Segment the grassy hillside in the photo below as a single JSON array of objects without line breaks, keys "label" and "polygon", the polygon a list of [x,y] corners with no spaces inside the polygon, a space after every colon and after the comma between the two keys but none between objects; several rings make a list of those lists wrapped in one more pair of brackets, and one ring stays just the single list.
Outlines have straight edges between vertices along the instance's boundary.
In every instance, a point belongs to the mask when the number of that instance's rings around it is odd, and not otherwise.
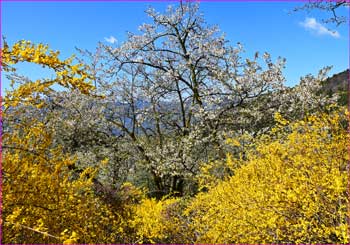
[{"label": "grassy hillside", "polygon": [[326,80],[325,80],[323,88],[324,93],[329,95],[335,93],[339,93],[340,96],[338,102],[342,105],[348,104],[347,103],[348,88],[347,85],[349,77],[349,69],[334,75]]}]

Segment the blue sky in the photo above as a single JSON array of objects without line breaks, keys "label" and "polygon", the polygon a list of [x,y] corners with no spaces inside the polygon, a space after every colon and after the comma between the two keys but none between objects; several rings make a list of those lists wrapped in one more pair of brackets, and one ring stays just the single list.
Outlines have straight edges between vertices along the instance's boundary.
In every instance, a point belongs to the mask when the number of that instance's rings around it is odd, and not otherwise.
[{"label": "blue sky", "polygon": [[[200,8],[208,24],[217,24],[226,35],[231,44],[242,43],[246,51],[246,55],[252,57],[257,50],[261,53],[268,51],[274,59],[280,56],[287,59],[286,69],[284,71],[287,81],[287,85],[294,85],[298,83],[300,77],[310,73],[315,74],[324,66],[333,65],[330,75],[347,69],[349,65],[349,34],[348,25],[343,25],[335,29],[336,33],[329,32],[323,25],[320,20],[328,17],[330,13],[325,13],[314,11],[310,13],[305,12],[289,13],[293,8],[302,4],[301,2],[223,2],[205,1],[200,4]],[[143,11],[150,5],[160,12],[164,11],[167,5],[176,3],[175,1],[171,2],[116,2],[10,2],[2,2],[1,22],[2,26],[2,34],[10,44],[22,39],[48,44],[52,49],[61,51],[62,58],[66,58],[76,52],[75,47],[94,50],[98,42],[106,42],[105,38],[114,37],[121,43],[124,39],[127,31],[136,32],[139,25],[151,21]],[[42,74],[49,74],[34,65],[20,65],[20,72],[34,79],[40,78]],[[8,88],[8,82],[2,74],[2,88]],[[338,13],[348,15],[349,8],[343,8]]]}]

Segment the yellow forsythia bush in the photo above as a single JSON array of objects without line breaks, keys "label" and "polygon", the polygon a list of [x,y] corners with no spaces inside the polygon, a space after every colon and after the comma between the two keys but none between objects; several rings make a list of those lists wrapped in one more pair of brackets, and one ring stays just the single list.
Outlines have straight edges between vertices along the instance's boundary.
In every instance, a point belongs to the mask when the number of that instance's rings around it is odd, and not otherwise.
[{"label": "yellow forsythia bush", "polygon": [[186,221],[182,215],[182,211],[185,207],[187,201],[176,198],[172,198],[161,200],[157,200],[153,198],[151,199],[144,199],[138,204],[133,207],[133,212],[132,219],[129,221],[130,225],[134,230],[135,234],[131,235],[134,239],[133,243],[182,243],[191,241],[192,233],[188,228],[186,224]]},{"label": "yellow forsythia bush", "polygon": [[106,241],[115,242],[121,242],[124,223],[117,210],[113,210],[111,206],[102,202],[95,195],[93,191],[93,178],[95,170],[91,168],[84,170],[74,181],[67,167],[73,164],[75,160],[63,154],[60,148],[51,148],[51,141],[50,134],[46,132],[42,124],[38,123],[26,129],[22,129],[21,133],[15,132],[11,135],[6,134],[3,138],[4,142],[10,148],[3,152],[3,206],[2,210],[3,226],[3,243],[10,243],[102,243]]},{"label": "yellow forsythia bush", "polygon": [[6,72],[11,71],[16,71],[16,68],[12,67],[14,65],[22,62],[26,62],[39,65],[46,68],[49,68],[55,72],[55,78],[38,80],[34,82],[29,82],[27,81],[20,86],[14,91],[7,95],[11,99],[12,103],[11,105],[17,105],[19,101],[28,104],[34,102],[28,98],[33,95],[33,90],[37,92],[43,93],[47,92],[47,88],[54,84],[58,84],[69,89],[76,89],[85,94],[89,94],[94,88],[91,84],[92,77],[87,73],[85,72],[83,64],[79,63],[77,64],[73,64],[74,56],[62,61],[59,57],[60,52],[51,50],[48,45],[41,44],[35,44],[30,41],[22,40],[17,42],[10,47],[5,40],[1,52],[1,59],[2,70]]},{"label": "yellow forsythia bush", "polygon": [[42,108],[42,97],[51,92],[50,85],[59,84],[69,89],[78,89],[83,93],[88,93],[93,89],[88,80],[88,76],[83,70],[81,65],[72,65],[72,59],[61,61],[58,57],[59,52],[54,52],[44,45],[35,45],[28,41],[19,41],[10,48],[5,41],[4,47],[1,51],[2,59],[2,69],[6,71],[16,71],[9,66],[22,62],[35,63],[54,70],[57,77],[51,80],[44,79],[33,82],[25,82],[6,94],[4,100],[2,146],[3,159],[2,166],[2,215],[1,219],[3,235],[2,243],[57,243],[55,244],[122,242],[123,234],[126,223],[120,215],[121,211],[101,201],[95,194],[93,190],[94,185],[93,178],[96,170],[88,167],[76,177],[69,171],[69,167],[75,163],[75,159],[62,151],[62,147],[54,144],[52,137],[52,131],[46,127],[45,123],[36,118],[23,116],[26,108]]},{"label": "yellow forsythia bush", "polygon": [[[243,166],[236,170],[233,176],[221,182],[206,193],[202,193],[196,196],[185,212],[191,222],[191,228],[197,232],[195,242],[202,243],[348,243],[346,218],[348,198],[346,194],[347,178],[346,166],[348,160],[347,147],[349,140],[346,130],[347,123],[345,110],[337,110],[332,112],[311,116],[304,120],[291,124],[279,116],[276,117],[280,123],[269,135],[265,135],[257,141],[255,149],[249,151],[246,162],[235,164]],[[230,158],[231,164],[234,159]]]}]

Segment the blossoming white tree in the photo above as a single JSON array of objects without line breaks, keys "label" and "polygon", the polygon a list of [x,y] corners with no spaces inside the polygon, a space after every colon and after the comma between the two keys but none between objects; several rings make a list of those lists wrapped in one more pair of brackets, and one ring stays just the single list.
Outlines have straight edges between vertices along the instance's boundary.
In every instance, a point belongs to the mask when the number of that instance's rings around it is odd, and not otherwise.
[{"label": "blossoming white tree", "polygon": [[181,194],[196,191],[196,184],[194,178],[203,162],[225,158],[225,136],[235,137],[247,133],[254,136],[269,129],[274,124],[273,115],[277,110],[288,118],[302,117],[305,113],[322,108],[330,99],[318,93],[321,80],[325,78],[327,68],[320,72],[319,77],[306,76],[301,84],[294,88],[286,88],[283,84],[285,80],[282,73],[285,60],[279,57],[275,63],[266,52],[262,56],[257,53],[252,59],[243,59],[244,51],[242,46],[232,47],[217,27],[207,25],[199,10],[198,4],[192,3],[180,4],[177,8],[169,6],[165,14],[157,13],[152,7],[146,11],[151,19],[151,24],[144,24],[140,26],[138,34],[129,33],[126,41],[118,46],[100,45],[95,53],[81,50],[87,70],[95,79],[98,94],[104,94],[104,98],[85,95],[75,92],[59,92],[51,96],[52,110],[49,125],[55,128],[57,142],[65,146],[65,150],[79,157],[77,169],[103,162],[106,164],[100,169],[99,182],[117,189],[125,179],[143,184],[147,183],[154,195],[159,196],[171,193]]}]

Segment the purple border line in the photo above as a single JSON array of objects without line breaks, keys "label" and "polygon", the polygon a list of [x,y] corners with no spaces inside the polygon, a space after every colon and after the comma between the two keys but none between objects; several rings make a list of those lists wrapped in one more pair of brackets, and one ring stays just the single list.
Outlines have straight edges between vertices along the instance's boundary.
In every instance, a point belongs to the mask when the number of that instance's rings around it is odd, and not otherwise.
[{"label": "purple border line", "polygon": [[[347,193],[348,197],[347,214],[347,236],[350,241],[350,142],[348,142],[348,154],[347,173]],[[348,102],[347,104],[348,116],[348,134],[350,137],[350,41],[348,44],[348,92],[347,98]],[[348,9],[348,40],[350,40],[350,6]],[[349,0],[345,1],[349,3]]]},{"label": "purple border line", "polygon": [[[3,219],[2,212],[3,206],[2,183],[3,183],[2,178],[2,151],[2,147],[3,119],[3,115],[2,108],[3,104],[2,87],[2,79],[1,81],[2,73],[1,75],[2,67],[2,56],[0,52],[0,100],[0,244],[2,244],[3,232],[2,234],[3,228]],[[3,45],[2,42],[2,0],[0,0],[0,48],[1,50]]]},{"label": "purple border line", "polygon": [[[2,108],[3,104],[2,87],[2,81],[1,77],[2,71],[2,66],[0,72],[0,244],[5,244],[2,241],[3,235],[2,230],[3,226],[2,211],[3,206],[2,185],[3,181],[2,170],[2,144],[3,122],[3,113]],[[0,16],[2,17],[2,6],[2,2],[179,2],[179,0],[100,0],[102,1],[94,0],[30,0],[0,0]],[[350,141],[348,147],[348,164],[347,168],[348,174],[347,188],[348,192],[348,212],[347,221],[348,227],[347,231],[348,239],[350,236]],[[290,0],[184,0],[190,2],[291,2]],[[348,133],[350,137],[350,43],[349,41],[348,48],[348,58],[349,56],[348,65],[348,99]],[[348,37],[350,41],[350,39],[350,8],[348,8]],[[2,47],[2,19],[0,17],[0,50]],[[308,2],[308,0],[293,0],[292,2],[304,2]],[[110,243],[106,243],[104,244],[93,244],[96,245],[115,245]],[[2,62],[2,57],[0,53],[0,67]],[[11,245],[23,245],[19,244],[11,243]],[[238,245],[251,245],[249,244],[235,244]],[[286,243],[283,245],[289,245],[293,243]],[[50,245],[62,245],[60,244],[47,244]],[[39,245],[37,244],[26,244],[29,245]],[[75,244],[78,245],[88,245],[86,244]],[[269,244],[258,244],[261,245],[271,245]],[[350,0],[346,0],[346,2],[350,3]],[[333,245],[331,244],[321,244],[324,245]],[[122,245],[128,245],[126,244],[119,244]]]},{"label": "purple border line", "polygon": [[[110,243],[100,244],[82,243],[80,244],[68,244],[71,245],[133,245],[136,243],[124,244],[114,244]],[[160,244],[154,243],[156,244],[150,244],[146,243],[141,245],[193,245],[190,243],[176,243],[164,244]],[[278,245],[280,244],[274,243],[269,244],[259,243],[251,244],[245,243],[237,243],[231,245]],[[54,243],[50,244],[34,244],[26,243],[25,245],[63,245],[61,244]],[[311,244],[306,243],[305,244],[296,244],[298,245],[335,245],[333,244],[321,244],[309,243]],[[10,243],[12,244],[1,244],[4,245],[23,245],[25,244]],[[200,245],[211,245],[213,244],[199,243],[195,243],[193,244]],[[293,243],[292,243],[284,243],[280,245],[297,245]],[[223,244],[217,243],[214,245],[229,245],[227,244]]]},{"label": "purple border line", "polygon": [[[0,2],[180,2],[180,0],[99,0],[48,0],[0,0]],[[185,2],[267,2],[308,2],[308,0],[182,0]],[[325,0],[328,1],[337,1],[335,0]],[[347,2],[350,2],[350,0],[347,0]]]}]

